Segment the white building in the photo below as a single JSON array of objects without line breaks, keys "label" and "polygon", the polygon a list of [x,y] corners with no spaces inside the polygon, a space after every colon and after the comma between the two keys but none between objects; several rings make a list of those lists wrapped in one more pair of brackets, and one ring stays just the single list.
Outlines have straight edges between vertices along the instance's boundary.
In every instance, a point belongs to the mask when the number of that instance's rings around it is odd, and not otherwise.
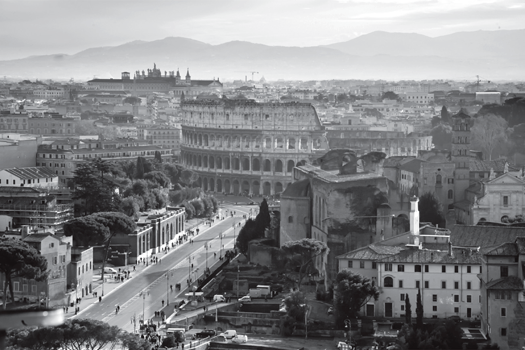
[{"label": "white building", "polygon": [[450,244],[450,230],[439,229],[429,225],[420,226],[417,197],[411,200],[410,223],[410,232],[361,248],[339,256],[339,270],[347,269],[370,278],[381,289],[378,301],[371,301],[363,307],[362,314],[371,317],[400,318],[405,316],[405,298],[408,293],[411,302],[413,318],[415,317],[417,290],[421,291],[422,303],[424,307],[424,318],[444,318],[455,316],[472,320],[480,316],[480,284],[477,274],[481,272],[481,255],[474,249],[454,247]]},{"label": "white building", "polygon": [[15,186],[39,188],[55,188],[59,186],[58,175],[50,169],[46,167],[26,167],[24,168],[15,168],[5,169],[0,171],[0,187],[10,187]]},{"label": "white building", "polygon": [[425,105],[430,103],[434,101],[434,94],[425,92],[406,92],[401,96],[404,101],[411,102],[418,104],[423,104]]}]

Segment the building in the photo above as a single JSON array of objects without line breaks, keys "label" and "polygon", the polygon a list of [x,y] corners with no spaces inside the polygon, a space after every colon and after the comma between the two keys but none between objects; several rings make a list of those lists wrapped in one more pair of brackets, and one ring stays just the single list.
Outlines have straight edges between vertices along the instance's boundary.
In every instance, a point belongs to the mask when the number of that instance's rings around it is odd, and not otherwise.
[{"label": "building", "polygon": [[[281,214],[280,229],[280,236],[278,240],[281,242],[294,241],[311,237],[310,226],[311,220],[312,198],[313,198],[310,183],[310,179],[305,179],[291,183],[287,187],[281,195],[281,201],[279,210]],[[298,216],[297,213],[302,213],[303,217]]]},{"label": "building", "polygon": [[181,127],[162,126],[158,126],[152,125],[143,129],[144,138],[149,144],[158,145],[163,147],[172,149],[174,153],[180,153]]},{"label": "building", "polygon": [[482,271],[479,275],[481,283],[481,311],[482,331],[490,338],[492,343],[497,343],[501,350],[523,349],[525,345],[525,311],[525,237],[519,237],[514,240],[499,245],[485,251],[482,261]]},{"label": "building", "polygon": [[401,98],[405,101],[409,102],[413,102],[413,103],[426,105],[433,102],[434,100],[434,95],[433,93],[423,92],[406,92],[402,94],[401,93]]},{"label": "building", "polygon": [[30,128],[25,131],[33,134],[45,136],[76,136],[76,127],[77,121],[71,118],[64,118],[60,116],[59,118],[54,118],[50,116],[40,117],[29,118],[28,123]]},{"label": "building", "polygon": [[501,104],[502,102],[502,97],[501,92],[476,92],[475,95],[475,99],[476,101],[480,101],[484,104]]},{"label": "building", "polygon": [[223,85],[218,79],[208,80],[192,80],[188,69],[185,79],[182,79],[178,70],[176,73],[173,71],[163,73],[154,65],[153,69],[147,69],[147,73],[143,70],[142,72],[136,71],[132,80],[129,72],[122,72],[121,79],[95,79],[88,81],[88,85],[93,89],[99,90],[118,91],[128,91],[134,96],[147,96],[156,93],[164,93],[169,94],[170,92],[176,97],[184,97],[189,98],[198,96],[200,94],[206,94],[215,93],[222,94]]},{"label": "building", "polygon": [[59,229],[64,223],[73,218],[73,205],[67,204],[57,204],[57,197],[46,189],[26,187],[2,186],[0,189],[0,227],[10,229],[25,226],[32,228],[47,228],[52,231]]},{"label": "building", "polygon": [[3,169],[19,167],[32,167],[36,166],[36,156],[38,147],[42,142],[42,137],[33,135],[25,135],[17,133],[0,133],[0,169]]},{"label": "building", "polygon": [[281,193],[290,181],[293,168],[298,164],[304,164],[310,162],[323,154],[328,147],[322,125],[312,104],[295,102],[285,103],[259,103],[248,100],[230,100],[224,99],[216,101],[185,101],[180,105],[183,113],[181,146],[181,161],[183,165],[199,174],[199,185],[206,191],[269,196]]},{"label": "building", "polygon": [[93,247],[86,248],[84,247],[72,247],[71,252],[71,261],[67,271],[67,286],[71,289],[75,289],[75,297],[82,298],[92,293],[93,267],[94,251]]},{"label": "building", "polygon": [[58,176],[51,169],[44,167],[26,167],[22,168],[12,168],[0,170],[0,187],[7,186],[14,186],[44,188],[55,188],[59,186]]},{"label": "building", "polygon": [[0,131],[3,132],[28,133],[29,129],[28,124],[29,126],[29,115],[25,114],[10,114],[2,113],[0,116]]},{"label": "building", "polygon": [[64,89],[60,88],[49,88],[45,89],[37,89],[33,90],[33,94],[36,98],[49,100],[47,99],[55,99],[62,98],[68,95]]}]

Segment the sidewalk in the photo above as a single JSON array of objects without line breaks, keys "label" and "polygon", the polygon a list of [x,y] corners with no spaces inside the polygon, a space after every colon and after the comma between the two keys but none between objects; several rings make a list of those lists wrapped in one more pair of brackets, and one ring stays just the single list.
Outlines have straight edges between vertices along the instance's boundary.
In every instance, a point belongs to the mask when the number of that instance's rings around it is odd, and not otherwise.
[{"label": "sidewalk", "polygon": [[[68,318],[73,318],[81,315],[83,311],[89,309],[92,304],[98,302],[98,296],[102,296],[102,280],[100,279],[100,275],[93,275],[92,289],[93,293],[82,298],[79,304],[67,307],[65,317]],[[200,228],[203,233],[205,229],[211,229],[216,224],[218,224],[222,221],[217,221],[210,227],[204,223],[208,220],[199,218],[197,219],[192,219],[187,222],[185,226],[186,230],[197,228]],[[125,279],[124,282],[114,280],[108,281],[107,279],[104,285],[104,295],[105,297],[126,284],[129,279]],[[142,264],[137,264],[135,265],[129,265],[120,267],[124,271],[129,270],[131,278],[135,277],[154,264],[150,264],[146,265]],[[180,245],[178,245],[168,251],[168,255],[178,250],[182,245],[189,244],[189,240]],[[75,307],[80,307],[80,312],[77,316],[75,312]],[[73,293],[73,298],[77,298],[76,297]],[[96,292],[97,297],[94,296]],[[119,267],[114,267],[118,269]]]}]

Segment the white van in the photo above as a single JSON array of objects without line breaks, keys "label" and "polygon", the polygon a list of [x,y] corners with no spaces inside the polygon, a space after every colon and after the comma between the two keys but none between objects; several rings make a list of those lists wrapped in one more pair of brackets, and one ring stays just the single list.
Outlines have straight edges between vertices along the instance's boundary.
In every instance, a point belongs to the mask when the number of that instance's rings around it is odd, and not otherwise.
[{"label": "white van", "polygon": [[237,335],[237,334],[236,330],[228,330],[220,334],[220,336],[224,336],[226,339],[230,339],[236,337]]},{"label": "white van", "polygon": [[226,298],[222,295],[214,295],[213,300],[213,302],[226,302]]}]

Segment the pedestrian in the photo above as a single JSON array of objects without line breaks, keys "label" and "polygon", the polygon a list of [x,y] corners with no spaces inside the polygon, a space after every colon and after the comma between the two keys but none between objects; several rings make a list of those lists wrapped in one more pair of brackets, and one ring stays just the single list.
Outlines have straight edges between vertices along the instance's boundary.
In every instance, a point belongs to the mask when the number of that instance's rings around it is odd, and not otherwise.
[{"label": "pedestrian", "polygon": [[102,296],[99,296],[98,298],[100,303],[102,300]]},{"label": "pedestrian", "polygon": [[122,275],[121,280],[122,283],[124,281],[124,277]]},{"label": "pedestrian", "polygon": [[133,271],[136,271],[136,265],[133,265]]},{"label": "pedestrian", "polygon": [[164,305],[165,301],[163,299],[162,301],[161,304],[162,302],[162,307],[164,307]]},{"label": "pedestrian", "polygon": [[159,264],[161,264],[161,259],[159,259]]},{"label": "pedestrian", "polygon": [[172,293],[173,291],[173,285],[170,285],[170,289]]},{"label": "pedestrian", "polygon": [[216,258],[216,254],[217,255],[215,251],[214,253],[214,258]]}]

